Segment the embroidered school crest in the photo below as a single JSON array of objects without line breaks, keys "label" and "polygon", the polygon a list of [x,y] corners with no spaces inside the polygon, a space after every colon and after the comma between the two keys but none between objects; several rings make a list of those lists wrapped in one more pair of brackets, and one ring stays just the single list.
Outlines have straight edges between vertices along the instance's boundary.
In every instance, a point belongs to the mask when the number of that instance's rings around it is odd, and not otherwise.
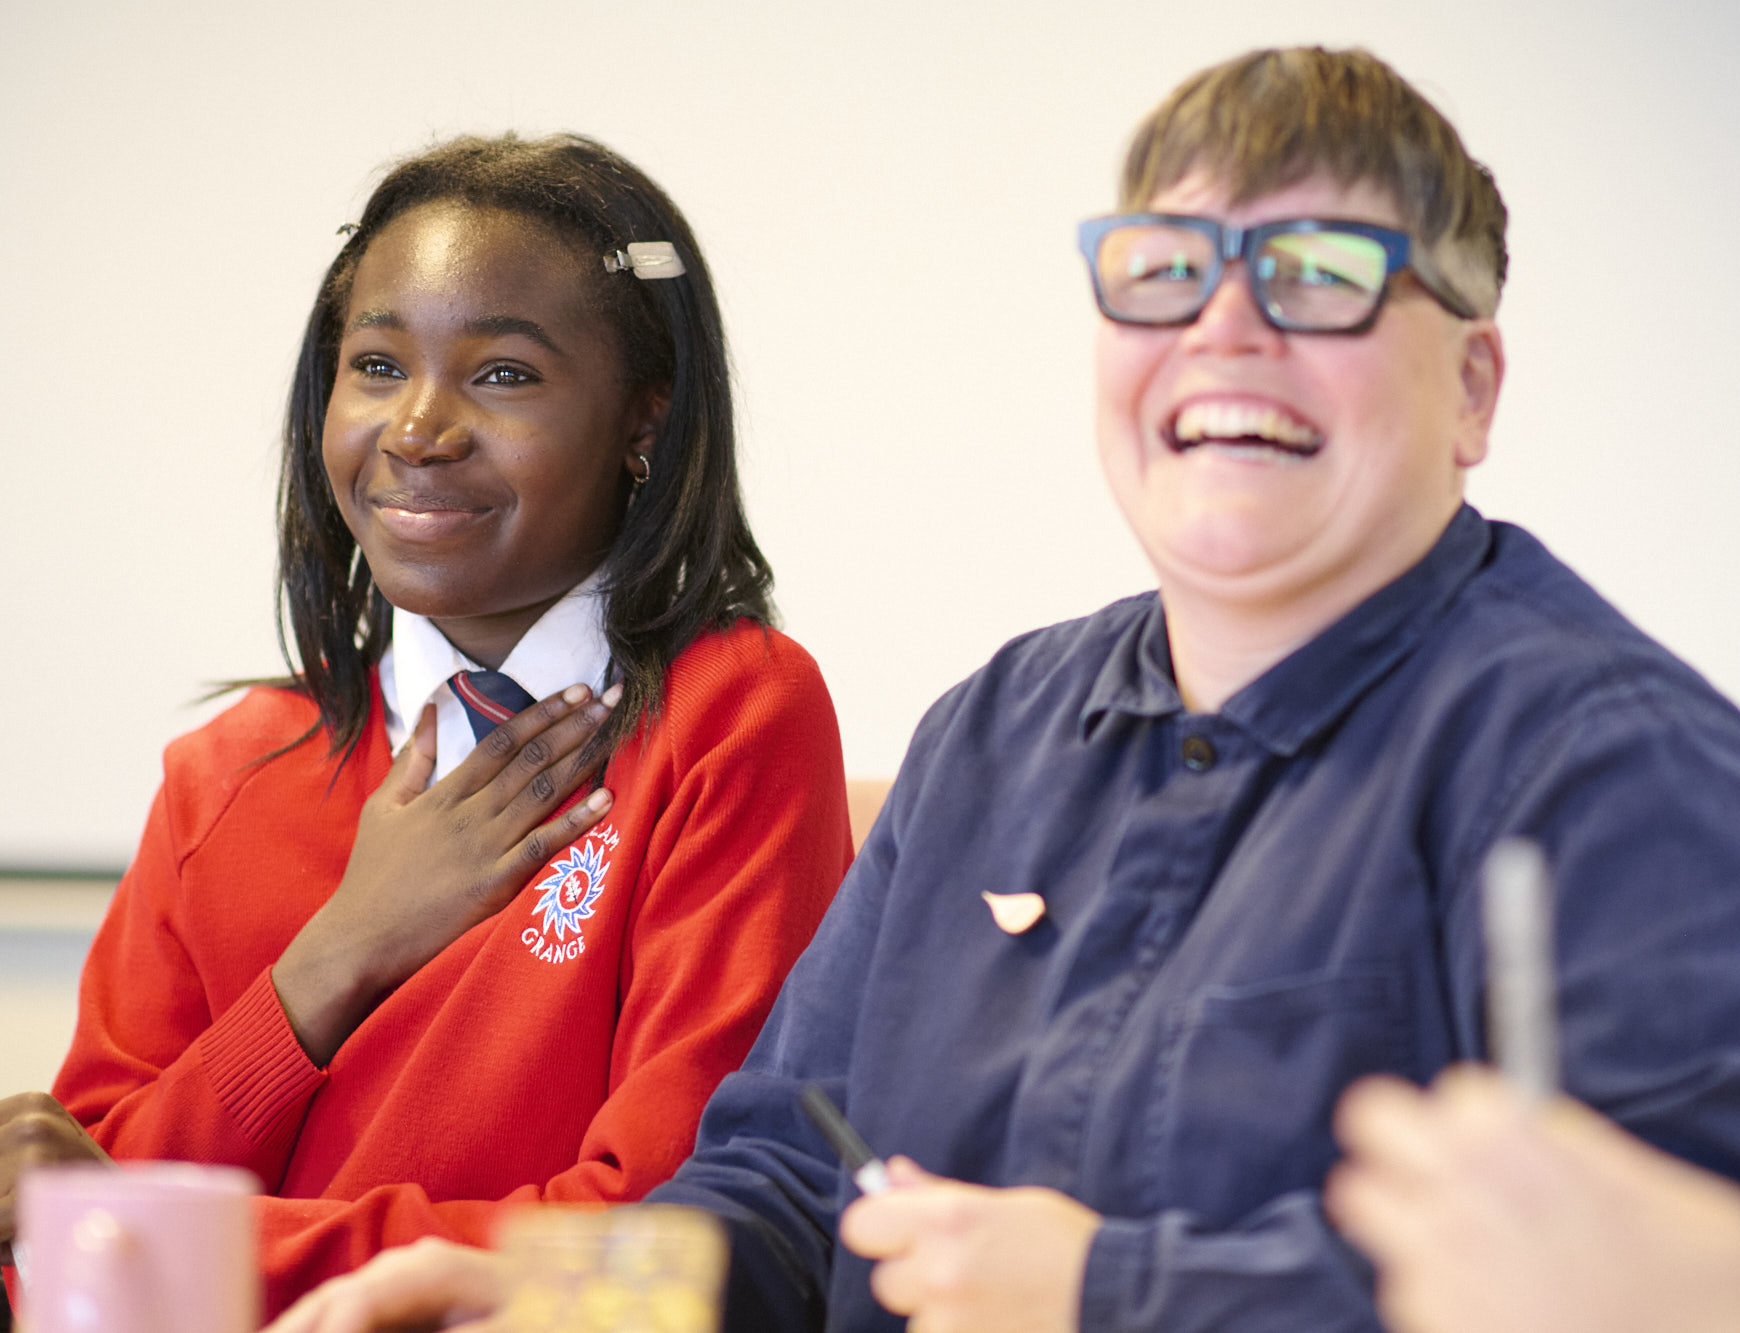
[{"label": "embroidered school crest", "polygon": [[612,825],[603,825],[592,830],[552,863],[548,875],[534,886],[540,892],[531,912],[538,923],[527,926],[520,937],[531,953],[542,961],[557,963],[569,961],[583,953],[586,947],[581,922],[594,914],[595,905],[605,890],[610,861],[607,857],[620,840]]}]

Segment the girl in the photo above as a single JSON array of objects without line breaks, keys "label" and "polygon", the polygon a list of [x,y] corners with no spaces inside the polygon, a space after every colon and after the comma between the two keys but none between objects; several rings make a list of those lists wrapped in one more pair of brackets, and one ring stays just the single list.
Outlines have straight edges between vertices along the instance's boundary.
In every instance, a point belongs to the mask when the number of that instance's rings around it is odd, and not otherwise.
[{"label": "girl", "polygon": [[397,166],[377,189],[322,284],[306,329],[286,420],[279,575],[300,668],[171,746],[144,839],[87,960],[74,1045],[53,1091],[0,1103],[0,1242],[10,1241],[12,1179],[21,1161],[155,1157],[242,1164],[265,1182],[260,1214],[269,1311],[386,1246],[433,1234],[483,1243],[502,1200],[632,1200],[669,1174],[688,1151],[708,1092],[742,1057],[851,856],[836,721],[812,659],[770,627],[769,575],[739,501],[724,338],[709,276],[685,220],[654,183],[601,145],[573,136],[527,141],[458,139]]}]

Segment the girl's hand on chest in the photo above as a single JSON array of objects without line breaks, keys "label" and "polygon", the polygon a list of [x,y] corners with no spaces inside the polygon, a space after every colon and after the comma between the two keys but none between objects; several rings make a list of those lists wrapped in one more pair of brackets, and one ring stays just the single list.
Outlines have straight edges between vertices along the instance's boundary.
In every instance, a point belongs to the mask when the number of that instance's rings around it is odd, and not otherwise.
[{"label": "girl's hand on chest", "polygon": [[427,710],[380,787],[365,803],[345,875],[327,903],[304,926],[273,968],[273,980],[292,1027],[313,1062],[323,1066],[382,998],[467,930],[506,906],[548,857],[590,829],[610,809],[610,793],[601,788],[551,819],[563,802],[597,771],[584,749],[616,701],[614,689],[596,700],[585,686],[574,686],[527,709],[491,732],[449,776],[427,787],[435,762],[434,710]]}]

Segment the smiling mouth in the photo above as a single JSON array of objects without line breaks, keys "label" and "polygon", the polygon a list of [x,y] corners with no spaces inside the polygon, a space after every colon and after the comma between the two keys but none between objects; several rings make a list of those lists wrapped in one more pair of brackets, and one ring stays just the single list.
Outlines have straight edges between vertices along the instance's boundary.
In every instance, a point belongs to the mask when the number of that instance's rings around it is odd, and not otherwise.
[{"label": "smiling mouth", "polygon": [[1324,444],[1324,435],[1311,424],[1275,404],[1208,400],[1185,405],[1161,432],[1168,446],[1178,454],[1203,446],[1292,458],[1307,458],[1316,454]]},{"label": "smiling mouth", "polygon": [[463,497],[403,491],[380,493],[369,501],[376,509],[400,511],[413,514],[481,513],[488,507],[471,501]]},{"label": "smiling mouth", "polygon": [[460,496],[396,491],[374,495],[369,502],[381,529],[395,540],[418,545],[452,540],[471,530],[491,512],[491,507]]}]

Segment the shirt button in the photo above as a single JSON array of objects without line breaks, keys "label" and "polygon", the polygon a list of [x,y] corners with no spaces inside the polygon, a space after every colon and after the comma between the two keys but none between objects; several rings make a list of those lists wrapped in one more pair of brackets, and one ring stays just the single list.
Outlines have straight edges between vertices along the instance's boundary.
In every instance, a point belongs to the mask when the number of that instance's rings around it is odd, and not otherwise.
[{"label": "shirt button", "polygon": [[1207,738],[1199,735],[1190,735],[1183,740],[1181,749],[1183,761],[1187,768],[1195,772],[1207,771],[1213,767],[1217,758],[1214,746]]}]

